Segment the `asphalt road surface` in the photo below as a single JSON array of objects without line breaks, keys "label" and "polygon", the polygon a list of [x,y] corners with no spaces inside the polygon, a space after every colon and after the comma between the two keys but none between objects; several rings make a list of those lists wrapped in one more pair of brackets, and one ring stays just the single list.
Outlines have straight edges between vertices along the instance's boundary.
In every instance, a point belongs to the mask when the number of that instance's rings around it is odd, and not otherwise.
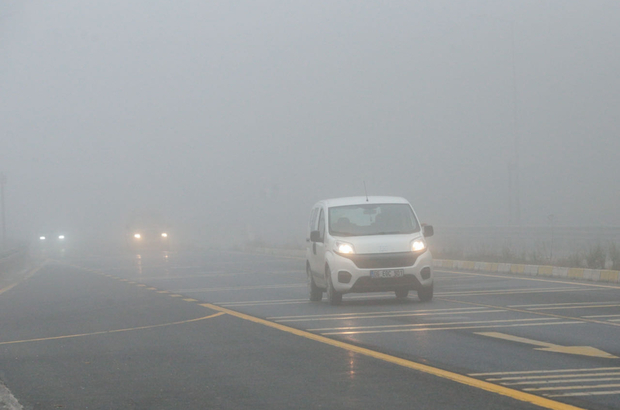
[{"label": "asphalt road surface", "polygon": [[43,265],[0,285],[0,380],[25,409],[530,409],[620,409],[620,289],[618,285],[506,275],[435,270],[435,297],[431,303],[421,303],[413,292],[402,301],[387,293],[345,295],[341,307],[307,300],[304,259],[228,252],[207,251],[194,253],[153,252],[140,254],[85,255],[47,260]]}]

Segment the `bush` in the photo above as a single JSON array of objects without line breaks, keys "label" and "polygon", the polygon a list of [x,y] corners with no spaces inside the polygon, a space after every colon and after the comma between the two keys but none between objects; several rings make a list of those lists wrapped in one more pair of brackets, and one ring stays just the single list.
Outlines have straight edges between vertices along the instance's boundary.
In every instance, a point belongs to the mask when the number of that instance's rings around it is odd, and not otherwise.
[{"label": "bush", "polygon": [[611,243],[609,247],[609,260],[610,258],[612,264],[611,269],[614,270],[620,270],[620,249],[615,243]]},{"label": "bush", "polygon": [[606,261],[606,254],[603,248],[599,243],[589,249],[585,257],[587,264],[588,268],[593,269],[604,269]]}]

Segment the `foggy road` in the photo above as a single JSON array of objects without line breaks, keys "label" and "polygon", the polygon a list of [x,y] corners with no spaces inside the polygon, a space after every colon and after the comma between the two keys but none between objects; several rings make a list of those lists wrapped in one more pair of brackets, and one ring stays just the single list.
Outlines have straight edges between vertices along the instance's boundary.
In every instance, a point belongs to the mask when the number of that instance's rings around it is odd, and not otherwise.
[{"label": "foggy road", "polygon": [[402,301],[387,293],[345,295],[342,306],[308,302],[303,259],[214,251],[192,253],[165,253],[96,255],[50,260],[30,277],[0,295],[0,372],[8,388],[26,409],[73,408],[105,409],[242,408],[412,408],[496,409],[501,408],[570,408],[607,409],[620,407],[620,313],[619,286],[486,274],[436,271],[436,296],[431,303],[420,303],[414,295]]}]

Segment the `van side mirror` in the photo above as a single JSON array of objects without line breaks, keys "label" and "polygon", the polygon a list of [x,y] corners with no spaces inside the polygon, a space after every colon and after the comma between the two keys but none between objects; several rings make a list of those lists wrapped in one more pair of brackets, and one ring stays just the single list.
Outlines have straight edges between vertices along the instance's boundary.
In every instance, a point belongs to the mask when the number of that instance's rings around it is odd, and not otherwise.
[{"label": "van side mirror", "polygon": [[321,242],[320,233],[317,229],[317,231],[311,231],[310,236],[311,243],[312,242]]},{"label": "van side mirror", "polygon": [[423,228],[423,236],[426,237],[430,237],[434,235],[434,229],[432,225],[424,225]]}]

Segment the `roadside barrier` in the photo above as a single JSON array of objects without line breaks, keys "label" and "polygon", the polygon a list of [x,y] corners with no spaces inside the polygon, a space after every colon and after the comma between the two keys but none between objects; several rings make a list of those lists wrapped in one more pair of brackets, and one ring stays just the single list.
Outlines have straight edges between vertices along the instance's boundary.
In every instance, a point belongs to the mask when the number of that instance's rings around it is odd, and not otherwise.
[{"label": "roadside barrier", "polygon": [[562,278],[599,282],[620,283],[620,271],[579,268],[572,268],[542,265],[531,265],[502,263],[480,262],[453,260],[434,259],[433,263],[434,267],[485,272],[508,273],[532,276]]}]

